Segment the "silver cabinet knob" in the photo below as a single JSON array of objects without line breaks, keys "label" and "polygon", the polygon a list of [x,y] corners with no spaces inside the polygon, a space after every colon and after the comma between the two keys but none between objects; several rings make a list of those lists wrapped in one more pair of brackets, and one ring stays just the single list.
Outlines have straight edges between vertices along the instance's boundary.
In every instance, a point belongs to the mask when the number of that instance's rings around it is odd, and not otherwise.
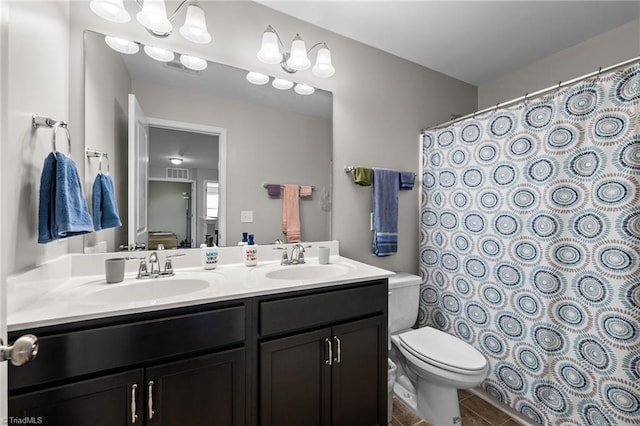
[{"label": "silver cabinet knob", "polygon": [[15,341],[13,345],[7,346],[3,345],[0,340],[0,361],[10,360],[13,365],[17,366],[21,366],[33,360],[37,355],[39,347],[38,338],[34,335],[28,334],[22,336]]}]

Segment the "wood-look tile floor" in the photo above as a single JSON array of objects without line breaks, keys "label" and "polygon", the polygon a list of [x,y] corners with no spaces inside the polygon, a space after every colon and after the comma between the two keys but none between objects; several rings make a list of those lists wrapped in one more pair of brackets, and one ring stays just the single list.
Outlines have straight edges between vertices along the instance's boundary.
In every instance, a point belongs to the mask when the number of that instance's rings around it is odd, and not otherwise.
[{"label": "wood-look tile floor", "polygon": [[[465,390],[459,390],[458,395],[462,420],[462,426],[520,426],[521,424],[503,412],[479,397]],[[392,421],[388,426],[437,426],[428,423],[417,416],[403,403],[394,396],[393,403],[393,414]]]}]

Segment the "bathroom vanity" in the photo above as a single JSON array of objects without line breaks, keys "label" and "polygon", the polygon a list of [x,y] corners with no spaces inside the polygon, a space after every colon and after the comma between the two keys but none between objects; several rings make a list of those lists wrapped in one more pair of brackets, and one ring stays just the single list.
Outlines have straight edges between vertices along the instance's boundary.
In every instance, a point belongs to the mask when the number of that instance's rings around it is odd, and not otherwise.
[{"label": "bathroom vanity", "polygon": [[9,367],[9,412],[12,417],[42,419],[43,424],[60,425],[298,425],[386,425],[387,325],[387,272],[339,257],[331,261],[357,266],[338,278],[292,280],[264,279],[264,284],[256,275],[286,269],[268,264],[261,270],[231,265],[223,272],[230,280],[220,280],[213,295],[195,291],[188,299],[150,308],[141,300],[135,310],[129,302],[121,312],[112,310],[100,317],[95,309],[78,321],[48,319],[24,328],[15,325],[10,328],[10,342],[26,332],[38,335],[41,350],[34,361],[21,367]]}]

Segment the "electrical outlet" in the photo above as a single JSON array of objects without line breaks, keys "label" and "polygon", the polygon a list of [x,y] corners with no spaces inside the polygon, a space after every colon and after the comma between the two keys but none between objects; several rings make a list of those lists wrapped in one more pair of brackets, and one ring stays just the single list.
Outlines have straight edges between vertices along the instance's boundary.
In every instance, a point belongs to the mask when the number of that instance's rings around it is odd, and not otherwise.
[{"label": "electrical outlet", "polygon": [[253,221],[253,211],[241,211],[241,223],[252,223]]}]

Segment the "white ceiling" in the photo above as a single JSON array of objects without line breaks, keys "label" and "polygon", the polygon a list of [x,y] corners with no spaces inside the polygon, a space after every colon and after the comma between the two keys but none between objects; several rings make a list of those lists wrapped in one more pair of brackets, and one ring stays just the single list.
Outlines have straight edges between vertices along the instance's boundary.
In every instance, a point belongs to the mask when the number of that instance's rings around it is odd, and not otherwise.
[{"label": "white ceiling", "polygon": [[631,21],[640,18],[640,1],[424,1],[284,1],[256,0],[261,4],[289,15],[475,85],[489,82],[538,60]]}]

